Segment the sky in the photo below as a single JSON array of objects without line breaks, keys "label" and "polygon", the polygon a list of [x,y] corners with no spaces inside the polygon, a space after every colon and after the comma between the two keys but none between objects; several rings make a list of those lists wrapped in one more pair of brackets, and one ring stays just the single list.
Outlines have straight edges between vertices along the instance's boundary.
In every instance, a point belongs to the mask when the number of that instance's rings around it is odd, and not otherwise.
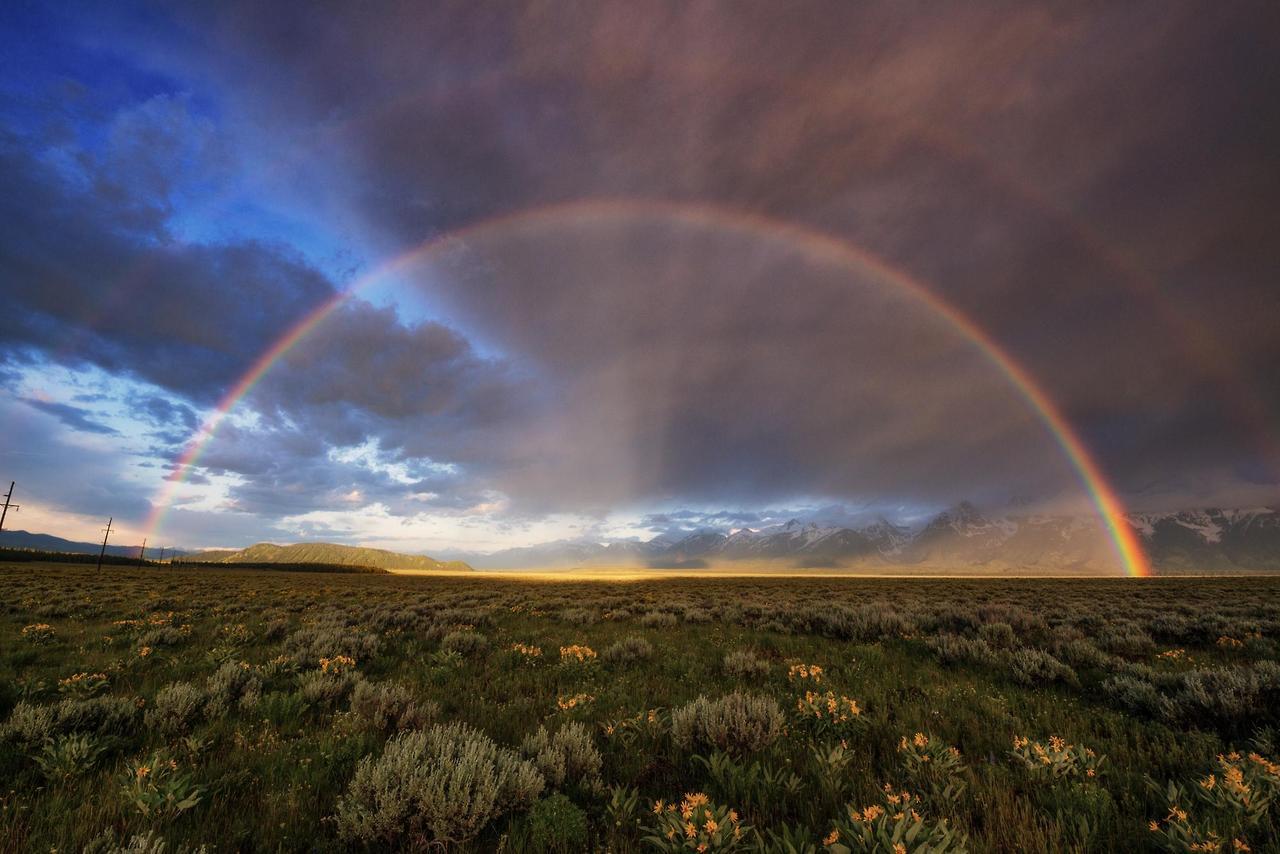
[{"label": "sky", "polygon": [[[17,481],[15,527],[92,540],[113,516],[117,542],[200,548],[323,539],[421,552],[498,549],[560,539],[643,539],[674,531],[768,525],[794,516],[850,525],[882,517],[912,524],[964,499],[986,507],[1094,514],[1099,485],[1131,511],[1280,503],[1280,6],[1267,2],[885,3],[28,3],[0,8],[0,479]],[[1071,447],[1097,465],[1092,484]]]}]

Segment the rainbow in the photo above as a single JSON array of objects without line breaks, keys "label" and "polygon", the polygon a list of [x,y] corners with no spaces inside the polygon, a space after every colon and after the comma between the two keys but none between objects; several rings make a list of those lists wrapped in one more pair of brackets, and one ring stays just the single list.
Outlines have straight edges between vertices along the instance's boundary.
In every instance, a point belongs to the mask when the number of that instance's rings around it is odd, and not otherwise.
[{"label": "rainbow", "polygon": [[623,199],[575,201],[528,209],[484,220],[432,237],[376,268],[310,312],[258,358],[226,394],[196,432],[156,496],[144,530],[154,539],[179,487],[197,463],[224,419],[283,356],[324,322],[338,308],[373,284],[419,263],[450,243],[507,228],[592,221],[607,217],[654,217],[689,226],[725,229],[786,242],[832,264],[869,273],[923,303],[977,349],[1027,403],[1075,469],[1105,525],[1127,576],[1148,577],[1153,572],[1135,531],[1125,518],[1125,509],[1094,457],[1059,409],[1022,365],[971,319],[916,278],[865,249],[828,234],[769,217],[709,204]]}]

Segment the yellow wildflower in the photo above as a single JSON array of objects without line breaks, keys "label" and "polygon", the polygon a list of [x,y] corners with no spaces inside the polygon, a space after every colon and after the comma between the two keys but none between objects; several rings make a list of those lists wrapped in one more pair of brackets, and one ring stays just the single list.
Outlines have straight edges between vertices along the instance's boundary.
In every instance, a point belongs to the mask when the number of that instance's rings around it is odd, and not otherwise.
[{"label": "yellow wildflower", "polygon": [[574,645],[560,647],[560,658],[562,662],[566,662],[584,664],[597,658],[597,654],[594,650],[587,646],[574,644]]}]

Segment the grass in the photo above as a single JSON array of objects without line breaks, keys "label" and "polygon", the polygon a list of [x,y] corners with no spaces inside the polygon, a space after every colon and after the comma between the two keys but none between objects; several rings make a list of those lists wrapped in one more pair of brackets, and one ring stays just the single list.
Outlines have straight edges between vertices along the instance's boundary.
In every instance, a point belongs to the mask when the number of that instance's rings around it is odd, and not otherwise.
[{"label": "grass", "polygon": [[[1234,839],[1256,851],[1278,849],[1274,728],[1280,715],[1280,578],[1076,580],[660,577],[621,581],[534,581],[477,574],[446,577],[118,567],[26,563],[0,566],[0,721],[0,850],[112,850],[148,833],[174,850],[332,850],[441,847],[473,851],[615,850],[893,851],[896,842],[910,851],[1231,850]],[[526,764],[539,768],[535,793],[494,781],[508,770],[527,782]],[[418,762],[400,729],[429,732],[429,759]],[[683,832],[682,807],[698,825],[686,848]],[[1014,754],[1014,738],[1028,738],[1029,765]],[[677,744],[671,719],[699,737]],[[433,725],[469,724],[466,733]]]}]

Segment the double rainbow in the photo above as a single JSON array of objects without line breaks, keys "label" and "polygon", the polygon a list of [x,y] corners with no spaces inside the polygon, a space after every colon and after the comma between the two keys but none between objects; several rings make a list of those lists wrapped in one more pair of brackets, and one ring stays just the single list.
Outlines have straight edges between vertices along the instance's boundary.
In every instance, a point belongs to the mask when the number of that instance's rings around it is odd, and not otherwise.
[{"label": "double rainbow", "polygon": [[451,242],[516,226],[565,225],[608,218],[656,217],[668,222],[706,228],[715,228],[787,242],[826,262],[871,275],[919,301],[944,320],[1002,374],[1037,416],[1075,469],[1105,525],[1127,575],[1141,578],[1152,574],[1151,567],[1117,495],[1094,458],[1059,409],[1023,367],[977,324],[910,274],[862,248],[824,233],[767,217],[713,205],[625,199],[576,201],[525,210],[481,221],[429,239],[371,271],[304,317],[259,357],[227,393],[197,431],[156,496],[145,528],[147,536],[154,539],[179,487],[197,463],[222,421],[284,355],[323,323],[330,314],[374,283],[418,264]]}]

